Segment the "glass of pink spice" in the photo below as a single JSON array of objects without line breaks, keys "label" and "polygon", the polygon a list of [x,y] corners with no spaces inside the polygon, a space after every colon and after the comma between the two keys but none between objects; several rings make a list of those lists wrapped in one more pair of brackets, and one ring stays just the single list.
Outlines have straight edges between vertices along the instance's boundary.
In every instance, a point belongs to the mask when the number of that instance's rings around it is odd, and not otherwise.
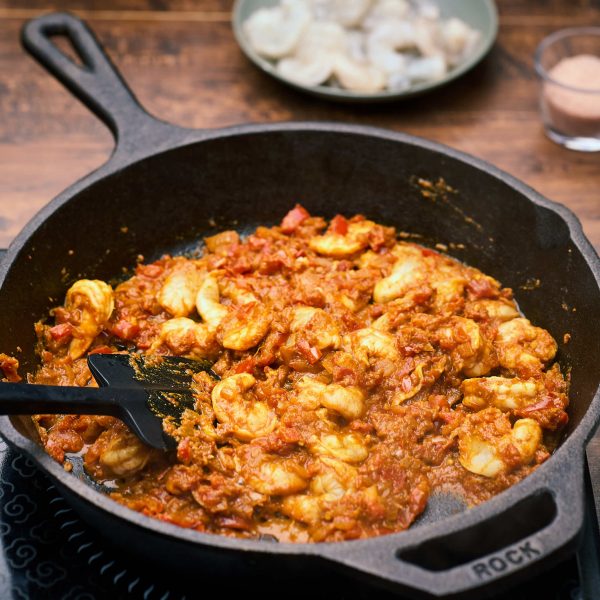
[{"label": "glass of pink spice", "polygon": [[565,29],[552,34],[543,40],[536,50],[535,59],[535,67],[541,82],[540,107],[546,133],[554,141],[570,149],[582,151],[600,151],[600,27],[583,27]]}]

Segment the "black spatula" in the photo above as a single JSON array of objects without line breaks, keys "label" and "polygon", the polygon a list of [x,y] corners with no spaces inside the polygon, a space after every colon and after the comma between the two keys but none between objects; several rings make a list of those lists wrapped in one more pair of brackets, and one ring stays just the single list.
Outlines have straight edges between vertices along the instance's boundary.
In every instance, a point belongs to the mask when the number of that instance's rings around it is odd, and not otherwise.
[{"label": "black spatula", "polygon": [[148,357],[140,355],[116,354],[93,354],[88,357],[88,365],[101,388],[87,387],[55,386],[17,383],[0,383],[0,414],[8,415],[53,414],[79,414],[108,415],[120,418],[148,445],[163,450],[173,447],[173,440],[164,434],[161,420],[166,416],[179,417],[184,409],[193,407],[194,400],[190,388],[193,374],[204,370],[216,378],[207,362],[177,357]]}]

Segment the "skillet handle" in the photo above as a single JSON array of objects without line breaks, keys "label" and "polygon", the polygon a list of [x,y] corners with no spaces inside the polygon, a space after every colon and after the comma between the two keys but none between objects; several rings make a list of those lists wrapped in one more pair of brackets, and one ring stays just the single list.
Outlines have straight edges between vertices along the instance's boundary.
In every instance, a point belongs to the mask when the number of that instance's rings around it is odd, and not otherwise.
[{"label": "skillet handle", "polygon": [[501,497],[447,520],[400,534],[366,540],[360,551],[346,544],[333,544],[322,554],[336,563],[370,576],[376,582],[413,598],[480,598],[487,594],[499,592],[550,567],[569,556],[577,546],[584,522],[584,485],[583,456],[573,452],[563,455],[562,464],[554,465],[553,476],[535,481],[533,486],[527,479],[519,500],[500,510],[492,505],[503,506]]},{"label": "skillet handle", "polygon": [[[75,16],[67,13],[50,13],[31,20],[24,26],[21,35],[23,45],[35,59],[50,72],[108,126],[115,138],[118,150],[125,146],[134,147],[144,140],[157,139],[161,136],[181,130],[177,127],[158,120],[143,109],[101,46],[94,34],[82,20]],[[63,37],[69,41],[82,64],[77,64],[61,51],[54,41],[55,37]]]}]

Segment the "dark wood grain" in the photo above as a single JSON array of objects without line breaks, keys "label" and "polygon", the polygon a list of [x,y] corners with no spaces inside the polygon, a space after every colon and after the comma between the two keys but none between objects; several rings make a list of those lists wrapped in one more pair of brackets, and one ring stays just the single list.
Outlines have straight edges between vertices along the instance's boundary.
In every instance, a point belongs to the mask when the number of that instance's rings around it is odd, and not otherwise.
[{"label": "dark wood grain", "polygon": [[[432,95],[408,102],[370,106],[336,105],[299,94],[262,74],[247,61],[236,45],[229,24],[227,0],[117,0],[107,1],[66,0],[51,5],[58,9],[70,9],[87,18],[142,103],[160,118],[189,127],[219,127],[243,122],[283,120],[336,120],[380,126],[430,138],[479,156],[518,177],[548,197],[570,206],[583,221],[584,229],[596,247],[600,249],[600,157],[566,151],[545,138],[537,112],[538,87],[531,59],[536,46],[547,34],[565,25],[600,23],[600,0],[525,2],[506,0],[499,3],[501,24],[498,42],[484,62],[463,78]],[[101,164],[110,154],[113,140],[103,126],[24,53],[18,42],[19,31],[26,17],[37,15],[43,3],[37,0],[16,1],[0,4],[0,65],[4,75],[0,81],[0,179],[3,191],[0,200],[0,246],[7,244],[35,211],[75,179]]]}]

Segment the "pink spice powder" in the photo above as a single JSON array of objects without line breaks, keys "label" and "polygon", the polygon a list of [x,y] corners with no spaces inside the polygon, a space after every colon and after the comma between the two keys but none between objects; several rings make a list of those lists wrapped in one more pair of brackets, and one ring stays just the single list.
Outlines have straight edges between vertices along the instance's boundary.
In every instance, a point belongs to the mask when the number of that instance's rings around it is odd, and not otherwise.
[{"label": "pink spice powder", "polygon": [[546,112],[553,129],[567,136],[600,137],[600,58],[592,55],[583,54],[561,60],[547,73],[553,81],[582,91],[574,90],[546,81],[544,85],[543,96]]}]

